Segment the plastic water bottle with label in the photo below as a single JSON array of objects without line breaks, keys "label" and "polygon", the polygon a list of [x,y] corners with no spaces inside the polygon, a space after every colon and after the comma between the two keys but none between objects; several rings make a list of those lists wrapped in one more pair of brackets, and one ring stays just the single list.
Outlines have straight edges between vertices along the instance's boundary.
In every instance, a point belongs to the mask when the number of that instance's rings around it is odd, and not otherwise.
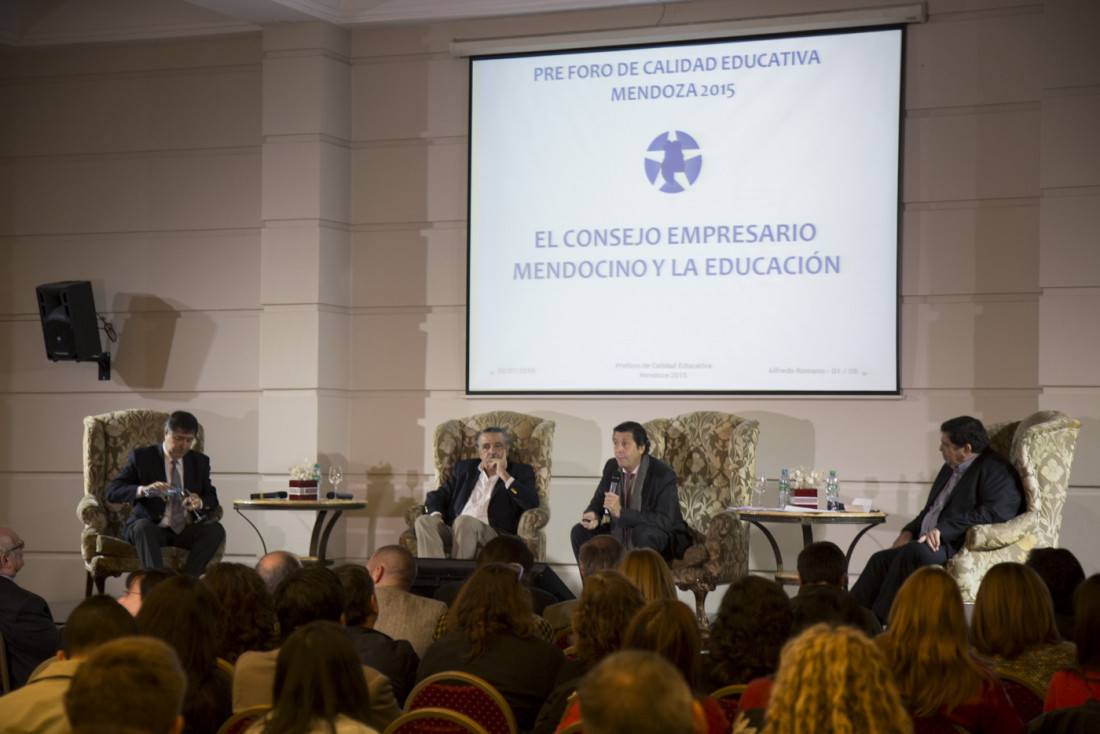
[{"label": "plastic water bottle with label", "polygon": [[839,482],[836,470],[831,470],[826,485],[826,509],[829,511],[835,511],[839,509]]},{"label": "plastic water bottle with label", "polygon": [[779,503],[779,508],[783,509],[790,503],[790,490],[788,469],[782,469],[778,485]]}]

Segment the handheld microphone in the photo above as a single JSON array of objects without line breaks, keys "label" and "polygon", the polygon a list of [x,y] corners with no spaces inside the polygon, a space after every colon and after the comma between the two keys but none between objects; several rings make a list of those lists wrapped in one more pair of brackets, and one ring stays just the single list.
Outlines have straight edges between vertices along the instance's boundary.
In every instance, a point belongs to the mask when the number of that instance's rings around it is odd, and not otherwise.
[{"label": "handheld microphone", "polygon": [[[622,491],[621,493],[623,471],[620,466],[615,474],[612,475],[610,482],[609,491],[612,493],[622,497]],[[610,512],[605,506],[604,511],[604,516],[610,516]]]}]

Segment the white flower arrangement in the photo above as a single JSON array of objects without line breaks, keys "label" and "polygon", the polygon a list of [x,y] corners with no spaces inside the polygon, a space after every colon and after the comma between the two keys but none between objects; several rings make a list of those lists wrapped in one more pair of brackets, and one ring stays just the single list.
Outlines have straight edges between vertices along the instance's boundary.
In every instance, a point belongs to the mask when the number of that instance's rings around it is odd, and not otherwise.
[{"label": "white flower arrangement", "polygon": [[313,479],[314,466],[315,462],[307,458],[298,464],[287,468],[293,480],[308,481]]},{"label": "white flower arrangement", "polygon": [[789,471],[789,484],[791,489],[800,489],[817,488],[822,484],[825,478],[825,472],[821,470],[806,469],[803,465]]}]

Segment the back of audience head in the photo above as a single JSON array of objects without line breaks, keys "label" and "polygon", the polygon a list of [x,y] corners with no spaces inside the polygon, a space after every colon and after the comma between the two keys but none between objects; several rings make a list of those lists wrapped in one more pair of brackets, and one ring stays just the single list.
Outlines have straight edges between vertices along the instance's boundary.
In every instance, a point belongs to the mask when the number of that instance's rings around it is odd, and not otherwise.
[{"label": "back of audience head", "polygon": [[321,620],[341,623],[345,603],[345,593],[342,585],[334,572],[317,564],[294,570],[277,588],[274,597],[275,608],[281,635],[284,640],[298,628],[312,621]]},{"label": "back of audience head", "polygon": [[1001,563],[993,566],[985,574],[977,592],[970,625],[971,640],[976,650],[984,655],[999,655],[1011,660],[1033,647],[1058,643],[1061,639],[1056,626],[1052,601],[1047,587],[1033,569],[1019,563]]},{"label": "back of audience head", "polygon": [[318,722],[331,724],[340,714],[365,723],[370,716],[370,695],[359,659],[347,633],[338,624],[327,621],[314,621],[301,626],[286,639],[277,656],[274,683],[274,706],[262,729],[265,734],[281,734],[291,732],[319,731]]},{"label": "back of audience head", "polygon": [[1078,662],[1081,667],[1091,671],[1100,671],[1100,574],[1094,574],[1079,585],[1075,594],[1075,634]]},{"label": "back of audience head", "polygon": [[531,636],[533,629],[533,616],[530,594],[520,582],[518,570],[512,566],[500,564],[489,564],[477,569],[464,584],[455,601],[452,610],[457,629],[465,636],[470,645],[469,660],[485,651],[493,640],[500,635],[509,633],[521,638]]},{"label": "back of audience head", "polygon": [[269,553],[262,557],[257,563],[255,569],[263,581],[269,593],[273,595],[280,583],[296,570],[302,568],[302,563],[296,555],[287,551],[280,550]]},{"label": "back of audience head", "polygon": [[176,575],[175,571],[168,569],[161,569],[143,568],[128,574],[125,585],[126,592],[119,598],[119,602],[135,617],[140,609],[143,600],[154,587],[161,582]]},{"label": "back of audience head", "polygon": [[74,734],[177,734],[183,728],[182,707],[186,679],[175,651],[163,641],[145,636],[130,636],[107,642],[98,647],[78,669],[64,698],[64,705]]},{"label": "back of audience head", "polygon": [[217,650],[218,656],[233,664],[243,652],[252,650],[263,651],[271,649],[276,642],[277,626],[272,598],[259,574],[251,567],[237,563],[218,563],[211,567],[203,577],[203,581],[219,599],[221,604],[221,627]]},{"label": "back of audience head", "polygon": [[623,648],[654,651],[667,659],[681,672],[692,691],[699,691],[701,683],[701,641],[694,613],[687,605],[677,600],[664,599],[650,602],[632,620],[623,638]]},{"label": "back of audience head", "polygon": [[1067,548],[1035,548],[1030,551],[1025,564],[1037,572],[1050,591],[1055,613],[1068,622],[1067,628],[1060,629],[1064,638],[1069,636],[1066,631],[1073,631],[1072,619],[1074,612],[1074,593],[1079,584],[1085,580],[1085,573],[1079,561]]},{"label": "back of audience head", "polygon": [[827,541],[818,541],[805,546],[797,557],[797,568],[800,584],[804,586],[819,584],[842,586],[847,575],[847,559],[842,550],[834,543]]},{"label": "back of audience head", "polygon": [[357,564],[348,564],[336,567],[334,571],[345,591],[344,624],[349,627],[361,626],[365,625],[378,615],[378,611],[373,580],[365,567]]},{"label": "back of audience head", "polygon": [[749,575],[734,580],[724,596],[711,630],[709,671],[711,682],[721,685],[746,684],[755,678],[773,674],[778,664],[780,652],[790,633],[792,623],[791,600],[779,585],[762,577]]},{"label": "back of audience head", "polygon": [[902,702],[890,670],[877,646],[859,631],[847,626],[834,627],[819,623],[805,630],[784,647],[766,711],[766,731],[770,734],[829,734],[833,732],[847,732],[863,734],[897,734],[913,731],[912,721]]},{"label": "back of audience head", "polygon": [[579,550],[578,557],[579,568],[582,578],[586,578],[602,570],[617,570],[620,566],[626,553],[625,545],[611,534],[600,534],[585,542]]},{"label": "back of audience head", "polygon": [[623,635],[632,620],[645,605],[645,600],[640,590],[622,574],[614,570],[602,570],[586,577],[580,597],[573,611],[572,622],[576,654],[586,664],[590,666],[621,647]]},{"label": "back of audience head", "polygon": [[663,657],[653,652],[637,650],[623,650],[609,655],[584,676],[577,689],[581,715],[585,734],[694,734],[697,712],[692,692],[680,672]]},{"label": "back of audience head", "polygon": [[377,587],[392,586],[408,592],[415,580],[417,572],[416,559],[409,550],[399,545],[388,545],[379,548],[373,553],[367,563],[367,569]]},{"label": "back of audience head", "polygon": [[517,564],[523,568],[525,577],[534,565],[534,558],[533,554],[525,542],[517,536],[507,535],[498,535],[487,543],[480,551],[476,560],[476,567],[481,567],[491,563],[504,564]]},{"label": "back of audience head", "polygon": [[667,563],[658,552],[650,548],[636,548],[626,554],[620,566],[619,570],[640,589],[648,602],[660,599],[677,599],[676,589]]},{"label": "back of audience head", "polygon": [[[173,647],[185,672],[194,678],[213,673],[216,657],[215,648],[220,628],[220,602],[203,581],[184,575],[177,575],[157,585],[144,600],[136,620],[141,633],[161,639]],[[194,686],[199,680],[190,680]]]},{"label": "back of audience head", "polygon": [[61,637],[63,653],[66,659],[70,659],[87,657],[94,649],[109,641],[125,636],[136,635],[138,631],[135,619],[118,601],[106,595],[95,595],[87,598],[77,605],[69,615],[63,628]]},{"label": "back of audience head", "polygon": [[852,596],[840,587],[829,584],[820,584],[804,587],[791,601],[792,626],[791,634],[796,635],[808,628],[820,623],[827,623],[837,625],[847,625],[860,630],[864,630],[864,617],[862,609]]}]

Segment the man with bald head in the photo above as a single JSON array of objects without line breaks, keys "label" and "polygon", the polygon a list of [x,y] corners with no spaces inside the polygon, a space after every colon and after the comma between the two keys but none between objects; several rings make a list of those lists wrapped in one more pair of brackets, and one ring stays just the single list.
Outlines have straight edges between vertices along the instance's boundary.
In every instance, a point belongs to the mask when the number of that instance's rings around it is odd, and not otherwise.
[{"label": "man with bald head", "polygon": [[257,562],[255,569],[262,579],[269,593],[273,595],[279,584],[296,570],[303,567],[300,559],[294,554],[284,550],[269,552]]},{"label": "man with bald head", "polygon": [[414,594],[409,591],[416,577],[416,561],[409,550],[399,545],[388,545],[377,549],[367,562],[367,569],[373,579],[379,612],[374,628],[395,639],[409,641],[418,656],[422,656],[430,645],[439,620],[447,610],[447,605],[443,602]]},{"label": "man with bald head", "polygon": [[55,655],[60,646],[59,635],[48,605],[42,597],[18,586],[14,578],[24,566],[25,543],[14,530],[0,526],[0,629],[6,649],[8,668],[4,673],[11,681],[10,688],[14,690],[24,685],[31,673],[39,663]]}]

